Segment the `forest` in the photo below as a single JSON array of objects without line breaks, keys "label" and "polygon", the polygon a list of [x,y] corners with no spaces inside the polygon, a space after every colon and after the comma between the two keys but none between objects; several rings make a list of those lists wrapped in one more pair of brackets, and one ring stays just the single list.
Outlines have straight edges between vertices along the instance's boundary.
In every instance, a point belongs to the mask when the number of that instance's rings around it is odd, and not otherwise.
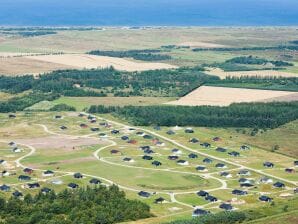
[{"label": "forest", "polygon": [[89,187],[76,190],[65,190],[56,194],[53,190],[46,194],[40,193],[34,196],[29,194],[24,196],[24,200],[12,197],[8,200],[0,197],[0,213],[1,219],[0,223],[11,224],[75,224],[79,223],[90,224],[98,223],[103,224],[109,224],[152,217],[149,206],[137,200],[132,200],[126,199],[125,193],[119,190],[120,189],[114,185],[110,187],[100,186],[96,188],[91,188]]},{"label": "forest", "polygon": [[105,96],[108,94],[118,96],[148,96],[156,94],[158,96],[182,96],[201,85],[212,80],[219,80],[219,77],[203,74],[203,69],[199,67],[191,68],[182,68],[170,70],[162,70],[138,72],[120,72],[111,67],[111,68],[102,69],[80,70],[71,70],[57,71],[43,75],[36,79],[32,76],[10,77],[4,76],[0,76],[0,91],[11,93],[18,93],[29,90],[39,91],[45,93],[55,93],[66,96]]},{"label": "forest", "polygon": [[148,126],[152,125],[169,126],[192,126],[215,127],[238,127],[261,128],[275,128],[298,118],[298,102],[293,102],[289,103],[283,102],[275,102],[271,103],[245,103],[233,104],[227,107],[211,106],[141,106],[109,107],[105,107],[101,105],[97,106],[94,105],[89,108],[89,113],[112,113],[117,116],[123,118],[137,126]]},{"label": "forest", "polygon": [[125,58],[132,58],[136,60],[151,61],[155,61],[170,60],[171,58],[171,56],[163,54],[156,54],[161,52],[161,50],[155,49],[146,49],[144,50],[138,50],[118,51],[108,51],[96,50],[88,52],[88,54],[104,56]]}]

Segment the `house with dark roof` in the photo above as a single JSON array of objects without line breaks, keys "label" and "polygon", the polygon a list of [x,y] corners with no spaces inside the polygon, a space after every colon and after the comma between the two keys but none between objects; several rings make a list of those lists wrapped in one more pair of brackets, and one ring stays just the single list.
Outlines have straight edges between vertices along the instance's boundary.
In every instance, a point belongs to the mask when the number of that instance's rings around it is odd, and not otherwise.
[{"label": "house with dark roof", "polygon": [[240,170],[238,173],[238,175],[245,176],[250,176],[251,174],[249,170],[247,170],[243,169],[245,170]]},{"label": "house with dark roof", "polygon": [[83,123],[82,122],[79,126],[82,128],[87,128],[89,126],[87,125]]},{"label": "house with dark roof", "polygon": [[229,152],[228,155],[236,157],[239,157],[240,155],[240,153],[235,151],[231,151],[233,152]]},{"label": "house with dark roof", "polygon": [[29,168],[25,168],[24,170],[23,168],[23,172],[29,174],[29,175],[33,173],[33,169]]},{"label": "house with dark roof", "polygon": [[285,184],[281,182],[277,182],[272,185],[276,188],[284,188],[285,186]]},{"label": "house with dark roof", "polygon": [[73,183],[69,183],[68,186],[69,188],[74,189],[78,188],[79,187],[78,184]]},{"label": "house with dark roof", "polygon": [[171,160],[175,160],[179,159],[179,156],[173,155],[168,156],[168,159]]},{"label": "house with dark roof", "polygon": [[46,194],[52,191],[50,188],[45,187],[41,189],[41,193]]},{"label": "house with dark roof", "polygon": [[193,153],[190,153],[188,156],[188,158],[193,159],[198,158],[198,155]]},{"label": "house with dark roof", "polygon": [[260,178],[259,182],[264,184],[268,184],[273,183],[273,180],[271,178],[267,177],[263,177],[261,178]]},{"label": "house with dark roof", "polygon": [[153,139],[153,136],[145,134],[143,137],[145,139]]},{"label": "house with dark roof", "polygon": [[142,136],[145,134],[145,133],[141,131],[139,131],[135,133],[137,134],[135,135]]},{"label": "house with dark roof", "polygon": [[229,211],[233,210],[233,206],[231,204],[223,203],[219,205],[219,208],[223,209],[227,211]]},{"label": "house with dark roof", "polygon": [[91,184],[95,184],[96,185],[101,183],[101,181],[99,179],[93,178],[88,182]]},{"label": "house with dark roof", "polygon": [[233,176],[228,172],[222,172],[221,171],[220,176],[227,178],[231,178]]},{"label": "house with dark roof", "polygon": [[53,176],[54,174],[54,172],[50,170],[46,170],[48,171],[44,171],[42,175],[47,177],[48,176]]},{"label": "house with dark roof", "polygon": [[210,213],[209,211],[197,208],[197,209],[194,210],[192,214],[192,217],[196,217],[206,215]]},{"label": "house with dark roof", "polygon": [[241,147],[240,145],[240,150],[247,151],[245,150],[250,150],[250,147],[246,145],[242,145]]},{"label": "house with dark roof", "polygon": [[60,115],[55,115],[54,118],[57,119],[61,119],[63,117]]},{"label": "house with dark roof", "polygon": [[183,165],[184,166],[189,165],[189,162],[185,160],[178,160],[177,163],[179,165]]},{"label": "house with dark roof", "polygon": [[60,127],[61,130],[66,130],[67,128],[67,127],[63,125],[61,126]]},{"label": "house with dark roof", "polygon": [[152,165],[157,166],[161,166],[163,164],[160,162],[155,160],[155,161],[152,162]]},{"label": "house with dark roof", "polygon": [[17,198],[24,196],[23,195],[21,192],[17,191],[16,191],[12,193],[13,196]]},{"label": "house with dark roof", "polygon": [[108,137],[106,133],[99,133],[99,137],[104,138]]},{"label": "house with dark roof", "polygon": [[38,183],[28,183],[27,186],[29,189],[33,189],[41,187],[40,186],[40,184]]},{"label": "house with dark roof", "polygon": [[247,191],[239,190],[238,189],[234,189],[232,192],[232,194],[240,196],[248,194],[247,193]]},{"label": "house with dark roof", "polygon": [[18,178],[19,181],[30,181],[31,179],[31,177],[29,176],[24,175],[20,175]]},{"label": "house with dark roof", "polygon": [[245,188],[249,188],[254,186],[254,184],[250,183],[242,183],[241,182],[240,187]]},{"label": "house with dark roof", "polygon": [[6,192],[10,191],[10,186],[3,184],[5,185],[1,185],[0,188],[0,190]]},{"label": "house with dark roof", "polygon": [[9,142],[8,145],[12,147],[16,147],[18,145],[14,142]]},{"label": "house with dark roof", "polygon": [[182,151],[178,149],[175,148],[171,150],[172,153],[177,154],[182,154]]},{"label": "house with dark roof", "polygon": [[16,118],[16,115],[13,114],[9,114],[8,117],[11,118]]},{"label": "house with dark roof", "polygon": [[149,146],[140,146],[139,148],[142,150],[146,150],[152,148]]},{"label": "house with dark roof", "polygon": [[218,152],[226,152],[228,150],[226,149],[221,147],[217,147],[216,150]]},{"label": "house with dark roof", "polygon": [[187,133],[194,133],[194,130],[191,128],[186,128],[184,132]]},{"label": "house with dark roof", "polygon": [[127,157],[123,158],[124,163],[125,162],[129,162],[130,163],[134,162],[134,160],[132,158]]},{"label": "house with dark roof", "polygon": [[222,163],[218,163],[214,166],[217,168],[226,168],[226,165]]},{"label": "house with dark roof", "polygon": [[215,202],[219,200],[215,197],[210,195],[207,195],[205,198],[205,200],[212,202]]},{"label": "house with dark roof", "polygon": [[114,149],[109,152],[112,154],[116,154],[121,153],[119,152],[121,151],[117,150]]},{"label": "house with dark roof", "polygon": [[158,198],[154,200],[156,201],[153,203],[160,204],[161,204],[165,202],[165,199],[161,197]]},{"label": "house with dark roof", "polygon": [[141,191],[139,193],[138,191],[138,195],[141,197],[148,198],[152,195],[148,192],[142,191]]},{"label": "house with dark roof", "polygon": [[215,137],[214,136],[213,141],[217,142],[223,140],[219,137]]},{"label": "house with dark roof", "polygon": [[79,179],[83,178],[83,175],[80,173],[74,173],[73,177],[77,179]]},{"label": "house with dark roof", "polygon": [[265,195],[263,195],[259,197],[259,200],[265,202],[271,202],[272,200],[273,199]]},{"label": "house with dark roof", "polygon": [[201,190],[198,192],[197,191],[197,195],[201,197],[205,197],[209,195],[209,193],[205,191]]},{"label": "house with dark roof", "polygon": [[144,150],[144,153],[147,154],[151,154],[156,153],[154,151],[150,149],[148,149]]},{"label": "house with dark roof", "polygon": [[271,162],[265,162],[264,161],[263,166],[269,168],[273,168],[274,166],[275,165]]},{"label": "house with dark roof", "polygon": [[286,167],[285,172],[290,173],[295,173],[295,169],[291,168],[287,168]]},{"label": "house with dark roof", "polygon": [[0,165],[4,165],[7,164],[7,161],[2,159],[0,161]]},{"label": "house with dark roof", "polygon": [[194,144],[199,142],[200,141],[196,138],[192,138],[188,141],[191,143],[195,143]]},{"label": "house with dark roof", "polygon": [[174,135],[176,133],[172,130],[169,130],[165,133],[169,135]]},{"label": "house with dark roof", "polygon": [[205,158],[204,160],[203,158],[203,162],[209,164],[213,162],[213,160],[209,158]]},{"label": "house with dark roof", "polygon": [[115,130],[115,129],[111,131],[111,134],[119,134],[121,132],[119,130]]},{"label": "house with dark roof", "polygon": [[147,160],[152,160],[154,158],[152,156],[144,155],[142,158],[142,159]]},{"label": "house with dark roof", "polygon": [[206,142],[202,143],[200,145],[205,148],[210,148],[211,146],[211,144]]},{"label": "house with dark roof", "polygon": [[298,166],[298,160],[297,160],[295,161],[294,162],[294,166]]},{"label": "house with dark roof", "polygon": [[96,132],[100,130],[100,129],[96,127],[93,127],[89,129],[93,132]]},{"label": "house with dark roof", "polygon": [[10,174],[7,170],[4,170],[1,172],[1,176],[4,177],[11,175]]},{"label": "house with dark roof", "polygon": [[204,166],[197,166],[196,169],[198,171],[207,171],[206,167]]},{"label": "house with dark roof", "polygon": [[130,139],[129,138],[128,136],[127,136],[122,136],[121,139],[125,141]]}]

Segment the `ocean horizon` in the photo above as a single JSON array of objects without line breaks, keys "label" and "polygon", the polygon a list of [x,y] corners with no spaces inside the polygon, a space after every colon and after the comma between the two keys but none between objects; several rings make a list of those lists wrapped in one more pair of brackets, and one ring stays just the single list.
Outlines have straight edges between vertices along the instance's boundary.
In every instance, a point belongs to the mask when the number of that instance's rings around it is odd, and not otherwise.
[{"label": "ocean horizon", "polygon": [[196,0],[102,0],[87,0],[83,1],[75,0],[6,0],[1,0],[0,13],[0,26],[294,26],[298,25],[298,0]]}]

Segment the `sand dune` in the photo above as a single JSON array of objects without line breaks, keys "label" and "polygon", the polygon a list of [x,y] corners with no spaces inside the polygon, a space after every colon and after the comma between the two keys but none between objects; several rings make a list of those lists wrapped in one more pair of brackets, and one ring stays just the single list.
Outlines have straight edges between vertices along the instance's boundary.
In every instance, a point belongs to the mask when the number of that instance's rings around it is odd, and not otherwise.
[{"label": "sand dune", "polygon": [[283,91],[261,90],[250,89],[236,88],[216,87],[202,86],[185,96],[176,101],[170,102],[166,104],[178,105],[197,106],[203,105],[222,106],[227,106],[232,103],[251,102],[261,102],[284,101],[298,101],[298,93]]}]

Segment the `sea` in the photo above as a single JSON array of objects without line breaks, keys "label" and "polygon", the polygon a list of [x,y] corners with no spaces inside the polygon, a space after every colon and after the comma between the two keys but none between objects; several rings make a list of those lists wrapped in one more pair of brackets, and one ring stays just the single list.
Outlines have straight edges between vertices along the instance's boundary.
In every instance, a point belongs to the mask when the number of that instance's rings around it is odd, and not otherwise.
[{"label": "sea", "polygon": [[298,0],[0,0],[0,26],[294,26],[298,25]]}]

